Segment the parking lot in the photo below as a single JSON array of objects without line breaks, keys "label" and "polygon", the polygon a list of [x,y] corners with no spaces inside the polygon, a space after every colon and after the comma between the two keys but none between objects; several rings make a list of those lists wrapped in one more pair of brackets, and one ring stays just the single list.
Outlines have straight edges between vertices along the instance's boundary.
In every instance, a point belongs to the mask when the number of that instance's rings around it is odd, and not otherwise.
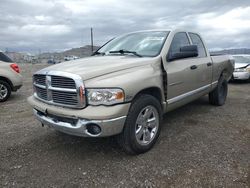
[{"label": "parking lot", "polygon": [[162,126],[162,130],[159,140],[152,150],[144,154],[136,156],[126,155],[118,146],[113,138],[100,138],[96,139],[75,137],[63,134],[43,126],[33,117],[31,108],[25,99],[32,94],[32,73],[47,65],[21,65],[21,70],[24,77],[24,85],[18,92],[13,94],[7,102],[0,104],[0,187],[104,187],[250,187],[250,83],[244,82],[229,83],[229,92],[226,104],[222,108],[209,105],[207,96],[165,115]]}]

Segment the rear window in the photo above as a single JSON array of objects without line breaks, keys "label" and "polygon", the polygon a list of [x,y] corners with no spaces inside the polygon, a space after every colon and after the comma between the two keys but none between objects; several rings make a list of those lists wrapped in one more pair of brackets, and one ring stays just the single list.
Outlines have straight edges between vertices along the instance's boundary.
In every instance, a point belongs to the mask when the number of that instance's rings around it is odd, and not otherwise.
[{"label": "rear window", "polygon": [[13,62],[9,57],[2,52],[0,52],[0,61],[7,62]]}]

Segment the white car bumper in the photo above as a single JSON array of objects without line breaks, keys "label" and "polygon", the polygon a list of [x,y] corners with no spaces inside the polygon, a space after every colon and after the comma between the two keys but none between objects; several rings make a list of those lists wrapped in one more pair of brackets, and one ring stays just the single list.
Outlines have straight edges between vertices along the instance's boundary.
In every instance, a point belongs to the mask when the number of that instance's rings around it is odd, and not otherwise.
[{"label": "white car bumper", "polygon": [[233,72],[233,79],[238,80],[246,80],[250,78],[250,73],[248,72]]}]

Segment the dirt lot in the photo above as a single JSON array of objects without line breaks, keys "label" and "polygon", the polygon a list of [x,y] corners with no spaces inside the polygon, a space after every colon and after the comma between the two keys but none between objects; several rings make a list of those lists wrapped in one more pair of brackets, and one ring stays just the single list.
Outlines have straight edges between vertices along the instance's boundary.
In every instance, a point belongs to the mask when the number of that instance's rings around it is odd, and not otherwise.
[{"label": "dirt lot", "polygon": [[137,156],[129,156],[122,152],[112,138],[90,139],[69,136],[41,126],[39,122],[34,119],[30,106],[26,103],[26,98],[32,93],[31,76],[32,72],[42,68],[42,65],[21,65],[24,78],[24,85],[19,92],[12,95],[9,101],[0,104],[0,187],[122,187],[250,187],[250,83],[230,83],[229,88],[229,95],[226,105],[219,107],[215,107],[208,104],[207,96],[170,113],[165,116],[161,135],[158,142],[150,152]]}]

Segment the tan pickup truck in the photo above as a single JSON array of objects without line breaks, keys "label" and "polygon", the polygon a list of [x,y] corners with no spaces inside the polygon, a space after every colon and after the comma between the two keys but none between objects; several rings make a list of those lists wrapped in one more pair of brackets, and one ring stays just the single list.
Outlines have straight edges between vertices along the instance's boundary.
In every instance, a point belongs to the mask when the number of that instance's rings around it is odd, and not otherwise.
[{"label": "tan pickup truck", "polygon": [[0,102],[3,102],[7,100],[11,94],[12,91],[17,91],[22,85],[22,75],[21,77],[19,66],[15,63],[13,63],[11,59],[6,55],[2,52],[0,50]]},{"label": "tan pickup truck", "polygon": [[151,30],[130,33],[116,38],[104,45],[90,57],[72,61],[48,67],[35,73],[33,77],[34,95],[28,98],[28,102],[32,105],[34,114],[39,121],[59,131],[72,135],[92,137],[100,137],[117,135],[117,139],[126,152],[133,154],[138,154],[148,151],[155,143],[160,133],[162,114],[186,104],[204,95],[209,94],[209,102],[214,105],[223,105],[226,100],[228,88],[228,81],[232,76],[234,60],[228,56],[215,56],[211,57],[200,35],[196,33],[179,30]]}]

